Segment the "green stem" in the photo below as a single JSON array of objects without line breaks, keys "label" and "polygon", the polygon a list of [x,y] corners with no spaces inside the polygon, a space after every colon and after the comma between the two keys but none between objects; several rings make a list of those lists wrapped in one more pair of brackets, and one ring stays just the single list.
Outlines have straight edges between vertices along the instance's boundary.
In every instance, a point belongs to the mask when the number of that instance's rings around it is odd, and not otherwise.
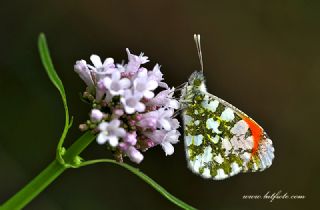
[{"label": "green stem", "polygon": [[93,164],[100,163],[110,163],[115,164],[121,166],[125,168],[142,179],[166,198],[173,203],[182,208],[188,210],[195,210],[195,208],[187,204],[175,197],[171,194],[149,177],[137,169],[129,165],[124,163],[120,163],[110,159],[102,159],[86,161],[77,165],[76,159],[81,152],[93,141],[95,137],[92,133],[88,131],[84,134],[73,144],[70,147],[65,153],[63,157],[65,164],[62,163],[56,159],[51,163],[37,176],[23,188],[1,206],[0,210],[18,210],[23,208],[30,202],[50,184],[61,174],[69,167],[81,167]]},{"label": "green stem", "polygon": [[[16,210],[21,209],[30,202],[51,183],[61,174],[67,169],[66,165],[63,165],[56,160],[51,163],[37,176],[23,188],[12,197],[3,204],[0,208],[2,210]],[[76,157],[94,140],[94,136],[91,132],[87,132],[81,136],[66,152],[64,156],[65,163],[72,165],[75,157]]]},{"label": "green stem", "polygon": [[195,210],[197,209],[193,207],[177,198],[168,192],[168,191],[158,184],[152,179],[137,169],[125,163],[120,163],[114,160],[110,159],[96,159],[98,160],[94,160],[86,161],[79,165],[79,167],[86,166],[98,163],[110,163],[118,165],[128,170],[140,178],[147,183],[161,194],[170,201],[183,209],[188,210]]}]

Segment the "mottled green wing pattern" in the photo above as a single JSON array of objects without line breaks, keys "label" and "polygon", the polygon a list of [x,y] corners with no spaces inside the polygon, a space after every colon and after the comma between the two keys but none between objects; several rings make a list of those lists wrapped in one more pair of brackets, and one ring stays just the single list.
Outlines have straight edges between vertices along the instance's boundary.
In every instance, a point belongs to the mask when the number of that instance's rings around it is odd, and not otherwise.
[{"label": "mottled green wing pattern", "polygon": [[185,149],[189,168],[195,173],[200,175],[204,178],[211,178],[217,180],[224,179],[242,172],[253,171],[261,171],[271,166],[274,155],[274,149],[271,141],[261,127],[250,118],[238,109],[219,98],[208,93],[205,88],[202,75],[192,75],[181,97],[181,101],[184,106],[183,112]]}]

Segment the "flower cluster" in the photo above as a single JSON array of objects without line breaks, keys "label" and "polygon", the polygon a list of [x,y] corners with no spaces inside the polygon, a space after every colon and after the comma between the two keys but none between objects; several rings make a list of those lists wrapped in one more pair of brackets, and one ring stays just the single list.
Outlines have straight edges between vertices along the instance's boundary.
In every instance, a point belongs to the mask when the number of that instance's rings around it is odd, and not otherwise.
[{"label": "flower cluster", "polygon": [[149,61],[147,57],[142,54],[138,56],[130,53],[129,49],[126,49],[128,56],[128,64],[115,64],[114,58],[107,58],[103,63],[98,55],[91,55],[90,59],[93,64],[89,64],[84,60],[77,61],[74,67],[75,71],[86,84],[87,88],[83,95],[83,99],[92,104],[92,109],[90,115],[90,119],[84,124],[79,125],[81,130],[92,130],[97,133],[97,142],[100,144],[107,144],[114,153],[115,158],[119,161],[123,161],[123,156],[128,156],[130,160],[136,163],[140,163],[143,159],[143,152],[152,147],[157,145],[161,145],[166,155],[170,155],[174,153],[174,148],[172,144],[177,143],[180,135],[178,131],[179,123],[174,114],[179,107],[178,101],[173,98],[174,88],[169,88],[167,84],[163,81],[163,75],[158,64],[155,65],[151,71],[141,66]]}]

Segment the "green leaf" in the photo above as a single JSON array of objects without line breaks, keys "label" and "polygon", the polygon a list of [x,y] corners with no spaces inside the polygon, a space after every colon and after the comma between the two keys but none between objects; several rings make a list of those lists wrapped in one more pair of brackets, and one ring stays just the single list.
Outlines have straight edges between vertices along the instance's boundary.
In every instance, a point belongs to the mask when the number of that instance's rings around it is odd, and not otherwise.
[{"label": "green leaf", "polygon": [[139,177],[144,181],[147,183],[161,194],[170,201],[183,209],[190,210],[195,210],[197,209],[193,207],[177,198],[171,194],[165,189],[153,180],[138,169],[124,163],[120,163],[114,160],[110,159],[99,159],[95,160],[86,161],[77,166],[80,167],[90,165],[98,163],[112,163],[121,166],[126,169],[133,173]]},{"label": "green leaf", "polygon": [[59,91],[64,101],[65,99],[66,101],[66,97],[64,88],[62,82],[59,77],[54,68],[50,55],[47,44],[45,35],[42,32],[39,36],[38,42],[38,46],[41,59],[43,65],[51,81]]},{"label": "green leaf", "polygon": [[51,81],[58,90],[61,96],[63,103],[65,111],[65,124],[64,129],[59,141],[57,148],[57,156],[58,160],[62,163],[64,163],[64,161],[61,154],[62,148],[63,143],[66,136],[69,128],[71,124],[70,125],[69,118],[69,113],[68,109],[66,96],[63,84],[58,75],[56,72],[51,59],[49,50],[47,44],[45,35],[42,32],[39,36],[38,41],[38,47],[40,55],[41,60],[46,72],[49,77]]}]

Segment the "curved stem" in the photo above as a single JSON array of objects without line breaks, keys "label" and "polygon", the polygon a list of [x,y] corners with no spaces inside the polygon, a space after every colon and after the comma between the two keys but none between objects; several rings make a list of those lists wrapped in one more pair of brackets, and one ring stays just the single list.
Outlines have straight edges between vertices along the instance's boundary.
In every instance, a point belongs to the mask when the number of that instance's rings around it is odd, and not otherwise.
[{"label": "curved stem", "polygon": [[84,134],[73,144],[72,144],[63,157],[66,163],[67,164],[62,164],[56,159],[51,163],[37,176],[23,188],[12,197],[3,204],[0,208],[2,210],[17,210],[21,209],[25,206],[30,202],[61,174],[69,167],[81,167],[90,165],[98,163],[110,163],[118,165],[128,170],[139,177],[151,186],[171,202],[184,209],[191,210],[195,210],[195,208],[187,204],[175,197],[149,177],[135,168],[129,165],[124,163],[120,163],[110,159],[100,159],[96,160],[86,161],[78,165],[75,165],[75,158],[93,141],[95,137],[92,133],[88,131]]},{"label": "curved stem", "polygon": [[[67,169],[65,165],[61,164],[58,160],[55,160],[51,163],[37,176],[23,188],[12,197],[3,204],[0,208],[2,210],[16,210],[21,209],[30,202],[51,183],[62,173]],[[81,136],[66,152],[64,156],[65,162],[66,160],[67,165],[72,165],[75,157],[79,155],[94,139],[95,137],[91,132],[87,132]]]},{"label": "curved stem", "polygon": [[86,166],[98,163],[110,163],[118,165],[128,170],[139,177],[140,178],[147,183],[161,194],[170,201],[180,207],[187,210],[195,210],[197,209],[187,204],[174,196],[168,192],[168,191],[158,184],[152,179],[137,169],[129,165],[124,163],[120,163],[114,160],[110,159],[96,159],[98,160],[94,160],[86,161],[79,165],[79,167]]},{"label": "curved stem", "polygon": [[62,157],[62,150],[63,144],[69,129],[72,123],[72,117],[70,122],[70,120],[67,102],[66,95],[63,84],[55,70],[50,54],[47,44],[45,35],[42,32],[39,36],[38,41],[38,47],[41,60],[46,71],[51,81],[58,90],[60,94],[63,104],[65,112],[65,123],[63,131],[58,143],[56,151],[56,155],[57,159],[60,163],[65,164],[65,160]]}]

